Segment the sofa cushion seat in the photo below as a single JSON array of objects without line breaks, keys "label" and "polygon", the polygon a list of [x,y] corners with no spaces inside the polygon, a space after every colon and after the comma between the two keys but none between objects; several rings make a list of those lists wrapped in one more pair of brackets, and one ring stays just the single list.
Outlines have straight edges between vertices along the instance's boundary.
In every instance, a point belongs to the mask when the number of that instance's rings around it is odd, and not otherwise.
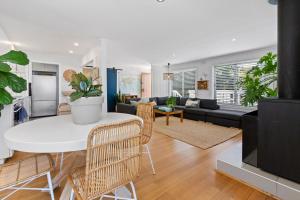
[{"label": "sofa cushion seat", "polygon": [[204,110],[197,108],[185,108],[185,113],[195,114],[200,115],[205,115],[206,112]]},{"label": "sofa cushion seat", "polygon": [[[233,120],[239,121],[240,120],[242,115],[246,114],[246,112],[239,111],[227,110],[211,110],[207,111],[207,116],[222,118]],[[208,110],[207,108],[206,110]]]},{"label": "sofa cushion seat", "polygon": [[180,110],[184,110],[185,108],[185,106],[176,105],[175,107],[174,105],[174,108]]}]

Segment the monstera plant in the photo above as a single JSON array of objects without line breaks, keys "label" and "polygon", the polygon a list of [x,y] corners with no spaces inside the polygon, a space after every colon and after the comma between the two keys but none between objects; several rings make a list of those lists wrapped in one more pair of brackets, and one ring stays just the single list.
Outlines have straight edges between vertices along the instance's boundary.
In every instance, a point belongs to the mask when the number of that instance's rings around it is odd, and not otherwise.
[{"label": "monstera plant", "polygon": [[270,52],[265,55],[261,57],[256,66],[249,70],[246,75],[239,83],[240,87],[244,90],[244,94],[242,96],[242,104],[245,106],[252,106],[256,104],[259,100],[266,97],[270,97],[277,96],[277,88],[274,83],[276,83],[278,74],[277,73],[277,55]]},{"label": "monstera plant", "polygon": [[[7,53],[3,55],[0,55],[0,113],[4,106],[4,105],[8,105],[12,103],[13,102],[13,98],[8,89],[9,87],[13,92],[17,93],[21,93],[27,89],[27,84],[26,80],[22,78],[11,72],[12,68],[10,66],[11,64],[15,64],[24,66],[30,63],[27,56],[24,52],[12,50]],[[0,115],[1,117],[1,112]]]}]

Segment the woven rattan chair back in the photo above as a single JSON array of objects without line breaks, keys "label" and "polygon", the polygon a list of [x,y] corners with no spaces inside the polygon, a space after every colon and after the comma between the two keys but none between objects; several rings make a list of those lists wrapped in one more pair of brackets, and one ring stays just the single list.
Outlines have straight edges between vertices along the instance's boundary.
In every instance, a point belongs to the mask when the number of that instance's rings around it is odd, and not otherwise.
[{"label": "woven rattan chair back", "polygon": [[142,138],[142,144],[147,144],[150,140],[152,135],[153,119],[153,105],[150,103],[139,103],[137,106],[137,116],[141,117],[143,120]]},{"label": "woven rattan chair back", "polygon": [[128,183],[136,178],[139,174],[141,166],[141,156],[142,152],[141,133],[142,124],[140,120],[136,119],[116,124],[95,127],[90,133],[88,137],[85,178],[84,183],[84,199],[93,199],[99,197],[99,195],[112,191],[119,186],[128,184]]}]

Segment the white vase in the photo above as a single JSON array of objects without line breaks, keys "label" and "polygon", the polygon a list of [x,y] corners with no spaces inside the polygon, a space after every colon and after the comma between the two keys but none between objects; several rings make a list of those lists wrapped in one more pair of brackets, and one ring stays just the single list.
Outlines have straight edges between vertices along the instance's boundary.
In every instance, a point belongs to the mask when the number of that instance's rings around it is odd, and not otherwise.
[{"label": "white vase", "polygon": [[97,97],[83,97],[73,102],[72,103],[69,99],[69,103],[71,107],[72,118],[74,123],[77,124],[88,124],[97,122],[101,119],[102,113],[102,105],[104,101],[104,96],[99,96]]}]

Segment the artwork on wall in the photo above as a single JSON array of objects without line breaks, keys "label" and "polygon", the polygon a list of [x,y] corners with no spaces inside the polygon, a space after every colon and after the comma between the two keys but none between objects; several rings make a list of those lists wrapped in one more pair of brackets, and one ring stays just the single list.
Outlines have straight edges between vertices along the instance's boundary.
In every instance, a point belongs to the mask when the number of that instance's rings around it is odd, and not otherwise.
[{"label": "artwork on wall", "polygon": [[119,89],[122,93],[123,94],[137,95],[140,96],[141,90],[141,75],[139,74],[128,73],[128,72],[123,71],[119,73],[118,81]]},{"label": "artwork on wall", "polygon": [[208,90],[208,80],[201,80],[197,82],[198,90]]}]

